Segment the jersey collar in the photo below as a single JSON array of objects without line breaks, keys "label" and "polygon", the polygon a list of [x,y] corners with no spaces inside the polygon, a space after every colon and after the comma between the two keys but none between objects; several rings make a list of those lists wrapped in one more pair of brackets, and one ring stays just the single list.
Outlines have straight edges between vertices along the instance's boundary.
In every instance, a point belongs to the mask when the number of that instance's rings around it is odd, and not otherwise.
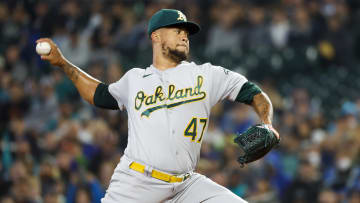
[{"label": "jersey collar", "polygon": [[190,63],[186,61],[181,61],[180,64],[179,63],[176,67],[168,69],[164,71],[158,69],[152,64],[147,68],[145,70],[145,74],[156,73],[162,74],[160,73],[165,72],[169,72],[179,68],[183,65],[188,64]]}]

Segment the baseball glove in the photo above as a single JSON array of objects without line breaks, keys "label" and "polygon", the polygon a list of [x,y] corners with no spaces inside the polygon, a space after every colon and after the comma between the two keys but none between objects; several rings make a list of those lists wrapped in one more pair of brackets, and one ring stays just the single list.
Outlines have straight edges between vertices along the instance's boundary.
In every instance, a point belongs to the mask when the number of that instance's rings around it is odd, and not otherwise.
[{"label": "baseball glove", "polygon": [[235,144],[236,142],[244,152],[244,155],[238,157],[238,162],[243,166],[248,163],[255,161],[259,159],[269,152],[273,147],[277,145],[280,141],[275,135],[273,131],[268,128],[266,124],[259,124],[249,128],[249,129],[237,136],[234,140]]}]

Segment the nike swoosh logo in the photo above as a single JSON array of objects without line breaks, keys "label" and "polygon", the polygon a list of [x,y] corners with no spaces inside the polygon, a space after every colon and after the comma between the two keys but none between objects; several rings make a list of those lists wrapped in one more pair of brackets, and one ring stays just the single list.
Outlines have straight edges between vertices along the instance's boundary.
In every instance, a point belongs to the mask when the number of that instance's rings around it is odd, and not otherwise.
[{"label": "nike swoosh logo", "polygon": [[143,78],[147,77],[153,74],[154,73],[150,73],[150,74],[143,75]]}]

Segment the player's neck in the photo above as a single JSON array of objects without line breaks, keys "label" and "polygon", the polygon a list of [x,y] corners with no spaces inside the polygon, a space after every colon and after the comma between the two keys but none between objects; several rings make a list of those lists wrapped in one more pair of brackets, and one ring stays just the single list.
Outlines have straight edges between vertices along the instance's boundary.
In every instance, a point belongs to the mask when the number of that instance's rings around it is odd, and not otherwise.
[{"label": "player's neck", "polygon": [[160,70],[165,70],[167,69],[176,67],[179,63],[169,58],[162,55],[158,55],[154,54],[153,57],[153,66]]}]

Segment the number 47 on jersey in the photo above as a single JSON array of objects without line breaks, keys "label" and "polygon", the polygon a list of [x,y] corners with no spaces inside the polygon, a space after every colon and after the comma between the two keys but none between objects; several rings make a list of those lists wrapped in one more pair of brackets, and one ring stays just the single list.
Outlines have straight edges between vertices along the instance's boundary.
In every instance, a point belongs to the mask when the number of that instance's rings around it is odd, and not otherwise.
[{"label": "number 47 on jersey", "polygon": [[[193,117],[188,124],[184,132],[184,136],[187,137],[191,137],[191,141],[195,141],[197,137],[198,133],[197,128],[198,130],[198,122],[199,124],[200,125],[202,125],[202,130],[201,131],[200,138],[196,141],[199,143],[201,142],[203,135],[207,122],[208,119],[206,118],[201,118]],[[200,128],[201,126],[199,126]]]}]

